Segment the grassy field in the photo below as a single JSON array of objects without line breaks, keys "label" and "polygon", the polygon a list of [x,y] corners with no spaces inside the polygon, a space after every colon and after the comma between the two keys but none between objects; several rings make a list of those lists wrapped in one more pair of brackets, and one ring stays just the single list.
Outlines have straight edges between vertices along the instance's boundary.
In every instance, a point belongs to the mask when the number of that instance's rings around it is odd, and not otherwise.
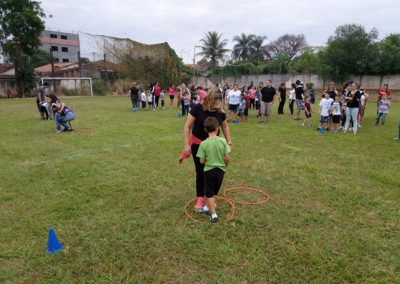
[{"label": "grassy field", "polygon": [[[178,110],[131,112],[129,99],[125,97],[64,98],[64,101],[76,111],[75,132],[56,135],[54,121],[41,121],[33,99],[0,100],[0,283],[290,283],[391,283],[400,282],[400,157],[400,144],[392,138],[396,136],[400,104],[393,104],[385,128],[374,128],[375,104],[369,103],[364,124],[358,135],[338,133],[321,135],[314,129],[303,128],[288,116],[273,116],[269,124],[258,124],[253,112],[248,123],[230,126],[233,144],[232,160],[224,180],[223,189],[238,185],[258,187],[266,191],[271,198],[266,204],[258,206],[236,205],[237,211],[233,220],[225,221],[227,205],[219,201],[222,219],[218,224],[200,224],[190,221],[183,213],[184,204],[194,196],[194,166],[190,160],[179,166],[177,159],[183,147],[183,118],[177,118]],[[48,230],[52,225],[65,249],[56,255],[46,253]],[[245,200],[257,200],[257,195],[236,193],[234,197]],[[312,120],[317,124],[317,113]]]}]

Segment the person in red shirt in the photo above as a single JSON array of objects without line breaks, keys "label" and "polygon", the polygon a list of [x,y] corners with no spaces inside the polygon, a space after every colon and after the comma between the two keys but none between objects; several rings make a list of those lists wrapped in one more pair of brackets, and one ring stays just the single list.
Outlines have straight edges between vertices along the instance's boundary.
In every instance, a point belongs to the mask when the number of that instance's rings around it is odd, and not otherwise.
[{"label": "person in red shirt", "polygon": [[170,84],[169,88],[168,89],[169,96],[170,100],[170,106],[172,106],[174,100],[175,94],[175,89],[173,84]]},{"label": "person in red shirt", "polygon": [[377,109],[377,114],[379,111],[379,103],[381,100],[383,95],[387,95],[386,96],[390,101],[391,95],[391,91],[388,87],[388,84],[383,84],[383,86],[382,88],[378,90]]},{"label": "person in red shirt", "polygon": [[153,89],[154,102],[155,103],[154,108],[157,109],[158,107],[158,105],[160,97],[161,89],[158,83],[159,82],[156,82]]}]

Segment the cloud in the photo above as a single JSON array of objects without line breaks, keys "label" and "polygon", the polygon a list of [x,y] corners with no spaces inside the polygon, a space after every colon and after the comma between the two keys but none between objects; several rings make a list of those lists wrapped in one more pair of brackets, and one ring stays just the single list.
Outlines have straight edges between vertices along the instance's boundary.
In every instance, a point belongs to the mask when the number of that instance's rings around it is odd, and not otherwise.
[{"label": "cloud", "polygon": [[232,37],[243,32],[267,36],[270,41],[286,33],[304,34],[310,45],[323,45],[334,32],[337,26],[350,23],[363,24],[368,31],[374,27],[378,29],[381,38],[390,33],[398,33],[400,8],[397,0],[386,0],[379,2],[368,0],[363,1],[351,0],[326,0],[322,1],[306,0],[300,1],[278,0],[263,1],[257,0],[233,0],[229,1],[215,0],[194,0],[190,1],[176,0],[167,0],[163,1],[153,0],[136,1],[122,0],[118,1],[72,0],[67,1],[57,0],[42,0],[42,6],[46,14],[52,14],[54,18],[46,20],[46,28],[65,31],[81,31],[97,34],[102,34],[124,38],[128,37],[144,43],[150,43],[168,42],[178,55],[183,55],[185,62],[191,62],[193,55],[193,48],[207,31],[214,30],[223,34],[232,47]]}]

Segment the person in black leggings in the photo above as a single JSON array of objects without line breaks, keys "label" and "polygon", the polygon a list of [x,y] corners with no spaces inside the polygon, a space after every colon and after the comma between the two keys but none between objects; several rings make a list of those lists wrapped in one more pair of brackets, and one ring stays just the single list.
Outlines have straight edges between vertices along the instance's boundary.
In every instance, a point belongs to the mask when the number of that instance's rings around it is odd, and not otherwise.
[{"label": "person in black leggings", "polygon": [[185,145],[183,150],[187,155],[192,154],[196,173],[196,198],[195,210],[199,210],[205,205],[204,190],[204,165],[200,163],[200,159],[196,157],[199,145],[202,141],[208,138],[208,134],[204,129],[204,122],[207,117],[214,117],[219,121],[221,128],[228,145],[232,146],[229,128],[226,119],[226,115],[223,110],[223,95],[220,90],[215,88],[210,90],[208,94],[204,99],[203,103],[194,105],[187,118],[184,128],[184,139]]}]

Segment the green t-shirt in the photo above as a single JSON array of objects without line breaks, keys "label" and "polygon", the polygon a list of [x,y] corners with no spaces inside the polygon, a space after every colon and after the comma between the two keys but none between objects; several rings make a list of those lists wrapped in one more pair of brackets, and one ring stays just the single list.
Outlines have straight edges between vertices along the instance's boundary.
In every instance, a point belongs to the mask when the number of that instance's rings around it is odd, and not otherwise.
[{"label": "green t-shirt", "polygon": [[212,169],[217,167],[225,171],[226,167],[224,160],[225,154],[229,153],[230,149],[225,139],[220,137],[213,138],[208,138],[201,143],[197,153],[197,157],[206,159],[204,171],[208,171]]}]

